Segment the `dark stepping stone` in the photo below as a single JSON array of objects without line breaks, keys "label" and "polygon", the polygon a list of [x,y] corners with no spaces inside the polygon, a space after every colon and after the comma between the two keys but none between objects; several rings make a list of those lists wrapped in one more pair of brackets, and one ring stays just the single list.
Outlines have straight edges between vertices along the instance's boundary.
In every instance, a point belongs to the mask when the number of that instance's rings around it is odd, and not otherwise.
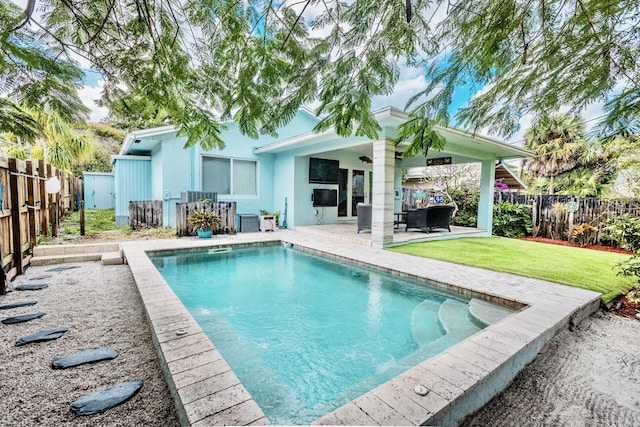
[{"label": "dark stepping stone", "polygon": [[80,266],[61,266],[53,268],[44,271],[48,272],[58,272],[65,271],[71,269],[77,268]]},{"label": "dark stepping stone", "polygon": [[36,319],[44,316],[47,314],[44,312],[35,312],[37,313],[33,313],[6,318],[1,321],[1,323],[6,324],[14,324],[21,323]]},{"label": "dark stepping stone", "polygon": [[122,383],[107,389],[82,396],[74,401],[71,405],[72,411],[77,415],[90,415],[103,412],[126,401],[135,395],[142,387],[143,381],[139,380],[135,380]]},{"label": "dark stepping stone", "polygon": [[14,290],[21,291],[39,290],[43,289],[48,288],[48,284],[29,284],[25,285],[20,285],[14,288],[16,289]]},{"label": "dark stepping stone", "polygon": [[64,327],[54,328],[55,329],[44,330],[31,335],[25,336],[17,340],[15,345],[19,346],[31,343],[53,340],[61,337],[64,333],[68,331],[68,328]]},{"label": "dark stepping stone", "polygon": [[0,310],[4,310],[22,307],[31,306],[37,304],[37,301],[23,301],[25,302],[11,303],[13,304],[4,305],[0,306]]},{"label": "dark stepping stone", "polygon": [[30,280],[35,280],[33,281],[42,280],[48,279],[52,277],[51,275],[45,275],[43,276],[39,276],[28,279]]},{"label": "dark stepping stone", "polygon": [[116,358],[119,354],[114,349],[107,347],[92,349],[60,357],[57,357],[52,360],[52,369],[64,369],[84,364],[93,363],[104,360],[108,360]]}]

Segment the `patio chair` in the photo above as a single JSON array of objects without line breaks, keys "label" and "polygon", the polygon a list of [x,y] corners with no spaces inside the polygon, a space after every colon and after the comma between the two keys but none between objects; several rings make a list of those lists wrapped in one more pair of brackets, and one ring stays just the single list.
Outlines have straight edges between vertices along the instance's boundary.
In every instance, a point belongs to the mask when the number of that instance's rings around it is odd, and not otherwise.
[{"label": "patio chair", "polygon": [[369,204],[358,203],[356,207],[357,213],[357,233],[363,230],[367,230],[371,231],[372,217],[372,206]]},{"label": "patio chair", "polygon": [[406,231],[411,228],[419,229],[424,232],[428,233],[437,228],[445,228],[451,233],[450,226],[451,217],[455,207],[451,205],[433,205],[425,208],[421,208],[408,211],[406,216],[407,222],[406,227]]}]

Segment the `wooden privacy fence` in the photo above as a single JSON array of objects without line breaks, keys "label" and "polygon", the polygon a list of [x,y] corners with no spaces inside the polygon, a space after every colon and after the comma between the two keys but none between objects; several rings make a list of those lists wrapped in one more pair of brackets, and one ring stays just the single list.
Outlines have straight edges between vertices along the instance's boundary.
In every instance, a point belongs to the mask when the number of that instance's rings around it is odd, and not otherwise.
[{"label": "wooden privacy fence", "polygon": [[148,228],[155,228],[162,227],[163,221],[162,200],[154,200],[150,201],[129,201],[129,224],[131,229],[136,230]]},{"label": "wooden privacy fence", "polygon": [[196,211],[213,212],[217,213],[221,218],[222,222],[214,234],[236,234],[236,202],[201,202],[185,203],[176,203],[176,232],[177,236],[191,236],[196,234],[192,226],[188,223],[187,218],[191,213]]},{"label": "wooden privacy fence", "polygon": [[[54,202],[56,207],[56,219],[73,210],[75,205],[75,194],[82,195],[82,184],[80,179],[41,160],[22,160],[0,157],[0,265],[10,277],[23,273],[23,266],[30,261],[31,249],[36,245],[38,236],[42,234],[46,235],[52,222],[53,214],[52,208]],[[61,188],[59,193],[47,194],[45,187],[45,179],[56,176],[59,180]],[[4,284],[0,282],[0,294],[4,292]]]},{"label": "wooden privacy fence", "polygon": [[591,243],[616,245],[608,240],[608,236],[602,229],[602,224],[609,219],[628,213],[634,216],[640,215],[640,200],[606,200],[595,198],[583,198],[567,195],[528,195],[510,192],[503,192],[496,195],[496,199],[500,199],[508,203],[526,205],[531,209],[534,226],[533,235],[539,237],[551,238],[557,240],[569,240],[572,227],[584,223],[598,228]]}]

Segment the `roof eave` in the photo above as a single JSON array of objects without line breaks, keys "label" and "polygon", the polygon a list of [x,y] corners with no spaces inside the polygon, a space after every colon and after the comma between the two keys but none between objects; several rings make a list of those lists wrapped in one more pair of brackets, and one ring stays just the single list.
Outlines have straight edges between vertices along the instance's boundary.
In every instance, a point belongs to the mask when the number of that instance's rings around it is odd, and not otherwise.
[{"label": "roof eave", "polygon": [[121,149],[118,155],[126,155],[134,142],[139,139],[161,135],[178,131],[178,127],[171,125],[167,126],[145,129],[143,129],[130,132],[126,135]]}]

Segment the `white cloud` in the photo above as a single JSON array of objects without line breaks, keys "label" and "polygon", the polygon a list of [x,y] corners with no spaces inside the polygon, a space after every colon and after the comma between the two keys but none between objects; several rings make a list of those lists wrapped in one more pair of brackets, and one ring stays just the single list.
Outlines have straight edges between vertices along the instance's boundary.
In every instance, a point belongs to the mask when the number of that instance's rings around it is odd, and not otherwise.
[{"label": "white cloud", "polygon": [[99,122],[107,117],[109,111],[108,108],[96,105],[95,101],[100,99],[104,81],[101,79],[96,87],[88,86],[84,86],[77,92],[80,98],[85,105],[91,109],[89,120],[89,122],[95,123]]},{"label": "white cloud", "polygon": [[392,94],[388,95],[384,95],[374,96],[372,100],[372,110],[376,110],[385,107],[390,106],[404,109],[407,102],[410,98],[420,91],[425,89],[427,84],[425,78],[424,69],[403,67],[401,69],[399,78]]}]

